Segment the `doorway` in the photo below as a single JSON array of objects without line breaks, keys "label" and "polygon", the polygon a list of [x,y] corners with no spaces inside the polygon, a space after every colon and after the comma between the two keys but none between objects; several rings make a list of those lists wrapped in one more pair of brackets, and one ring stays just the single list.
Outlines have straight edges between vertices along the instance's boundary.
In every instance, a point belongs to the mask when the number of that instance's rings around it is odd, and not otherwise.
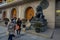
[{"label": "doorway", "polygon": [[11,18],[17,18],[17,11],[14,7],[11,12]]},{"label": "doorway", "polygon": [[28,7],[26,10],[25,18],[28,20],[32,20],[31,19],[34,15],[34,11],[32,7]]},{"label": "doorway", "polygon": [[60,0],[56,0],[56,21],[55,28],[60,28]]}]

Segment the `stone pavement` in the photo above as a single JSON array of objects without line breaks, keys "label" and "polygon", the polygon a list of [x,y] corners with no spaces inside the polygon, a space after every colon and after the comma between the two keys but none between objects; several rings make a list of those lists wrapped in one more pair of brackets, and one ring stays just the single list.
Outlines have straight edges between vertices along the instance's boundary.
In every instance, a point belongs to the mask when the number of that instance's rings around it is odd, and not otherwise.
[{"label": "stone pavement", "polygon": [[[20,37],[16,37],[12,40],[49,40],[49,39],[37,36],[30,34],[24,34],[26,35],[21,35]],[[8,38],[8,36],[4,36],[6,37],[0,39],[1,40],[7,40]]]},{"label": "stone pavement", "polygon": [[[15,37],[14,40],[47,40],[47,38],[45,38],[38,36],[31,34],[25,33],[25,35],[20,35],[20,37]],[[0,40],[8,40],[7,29],[6,27],[0,26]],[[23,32],[20,33],[23,34]]]},{"label": "stone pavement", "polygon": [[[52,39],[46,38],[39,36],[38,36],[31,34],[25,33],[27,34],[23,35],[21,33],[21,36],[20,34],[18,38],[18,36],[13,39],[14,40],[60,40],[60,30],[59,32],[60,29],[56,29],[54,35]],[[5,37],[0,38],[0,40],[7,40],[8,38],[8,36],[3,36]]]},{"label": "stone pavement", "polygon": [[60,28],[57,29],[56,28],[53,36],[53,38],[55,40],[60,40]]},{"label": "stone pavement", "polygon": [[4,36],[5,34],[6,36],[7,28],[6,27],[0,26],[0,37]]},{"label": "stone pavement", "polygon": [[[55,29],[53,36],[53,38],[51,39],[39,36],[33,34],[25,33],[25,35],[20,35],[20,37],[15,37],[14,40],[60,40],[60,29]],[[0,40],[7,40],[8,38],[7,32],[7,28],[2,26],[0,26]],[[21,34],[22,34],[22,33],[21,32]]]},{"label": "stone pavement", "polygon": [[[20,37],[15,37],[14,40],[41,40],[39,39],[44,40],[48,40],[45,38],[41,37],[31,34],[25,33],[25,35],[21,35]],[[2,26],[0,26],[0,40],[7,40],[8,38],[7,32],[7,28]],[[23,32],[20,33],[23,34]]]},{"label": "stone pavement", "polygon": [[0,26],[0,33],[6,32],[7,30],[7,28],[2,26]]}]

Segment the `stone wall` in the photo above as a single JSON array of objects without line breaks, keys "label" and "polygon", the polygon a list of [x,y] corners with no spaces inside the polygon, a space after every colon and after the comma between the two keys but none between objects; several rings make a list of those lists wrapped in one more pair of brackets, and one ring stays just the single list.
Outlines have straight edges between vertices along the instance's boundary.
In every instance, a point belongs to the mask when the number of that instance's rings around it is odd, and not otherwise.
[{"label": "stone wall", "polygon": [[[46,18],[48,22],[48,26],[49,28],[53,28],[54,30],[55,26],[55,0],[48,0],[49,4],[49,7],[47,9],[43,10],[43,12],[45,16],[45,18]],[[17,6],[14,8],[16,8],[17,12],[17,18],[20,17],[21,19],[25,18],[25,12],[28,7],[32,7],[34,11],[35,15],[36,13],[36,9],[37,7],[40,3],[40,1],[36,1],[38,2],[28,3],[23,5]],[[5,9],[7,12],[7,17],[10,18],[11,10],[13,8],[15,7],[11,7],[12,8]]]}]

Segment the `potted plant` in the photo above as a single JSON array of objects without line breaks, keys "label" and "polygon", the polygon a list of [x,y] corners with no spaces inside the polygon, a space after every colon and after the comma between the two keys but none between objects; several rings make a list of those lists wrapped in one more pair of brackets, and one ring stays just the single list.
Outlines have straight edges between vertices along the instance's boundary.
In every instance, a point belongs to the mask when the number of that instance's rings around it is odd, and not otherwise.
[{"label": "potted plant", "polygon": [[40,33],[40,29],[42,26],[43,25],[39,22],[36,22],[34,25],[35,31],[38,33]]}]

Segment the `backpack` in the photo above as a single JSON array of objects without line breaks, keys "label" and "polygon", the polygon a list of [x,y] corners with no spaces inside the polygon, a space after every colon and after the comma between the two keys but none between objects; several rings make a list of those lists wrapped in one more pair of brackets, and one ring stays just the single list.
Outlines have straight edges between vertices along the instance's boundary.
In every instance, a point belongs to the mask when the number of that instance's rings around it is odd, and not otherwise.
[{"label": "backpack", "polygon": [[14,27],[13,23],[10,23],[8,27],[8,30],[14,30]]}]

